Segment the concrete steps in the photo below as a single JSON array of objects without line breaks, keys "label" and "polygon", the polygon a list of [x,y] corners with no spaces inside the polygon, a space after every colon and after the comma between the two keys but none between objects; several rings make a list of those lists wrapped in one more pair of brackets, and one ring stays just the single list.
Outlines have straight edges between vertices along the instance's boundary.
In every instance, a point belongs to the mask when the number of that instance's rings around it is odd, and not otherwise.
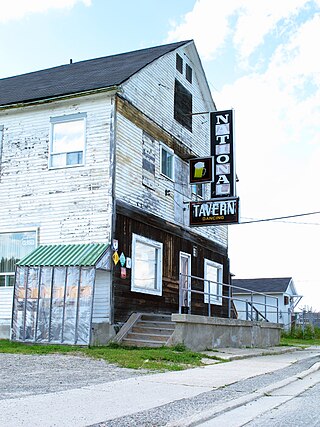
[{"label": "concrete steps", "polygon": [[175,328],[175,324],[171,320],[171,315],[143,314],[141,314],[134,323],[127,331],[125,335],[118,342],[124,345],[142,347],[160,347],[167,344]]}]

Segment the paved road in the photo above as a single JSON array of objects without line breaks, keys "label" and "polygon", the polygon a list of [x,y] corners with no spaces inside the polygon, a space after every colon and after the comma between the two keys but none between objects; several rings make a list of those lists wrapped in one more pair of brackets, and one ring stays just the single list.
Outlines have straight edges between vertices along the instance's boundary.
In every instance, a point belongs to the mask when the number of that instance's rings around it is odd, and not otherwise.
[{"label": "paved road", "polygon": [[311,427],[320,427],[320,407],[319,403],[320,389],[320,385],[319,383],[286,403],[257,418],[245,426],[250,427],[263,427],[267,426],[278,427],[288,426]]},{"label": "paved road", "polygon": [[259,388],[267,387],[278,381],[288,379],[300,372],[310,368],[320,361],[319,349],[277,355],[257,357],[182,371],[159,374],[152,374],[117,368],[104,362],[71,356],[44,356],[0,355],[0,396],[1,400],[0,425],[4,427],[35,426],[47,427],[60,426],[128,426],[148,427],[177,425],[186,426],[189,418],[196,414],[201,416],[207,409],[219,405],[229,406],[239,397],[245,398]]},{"label": "paved road", "polygon": [[[230,407],[223,411],[218,409],[207,421],[196,424],[202,427],[217,427],[222,425],[230,427],[239,427],[251,425],[256,425],[260,427],[270,425],[274,426],[275,422],[279,421],[280,425],[300,426],[299,422],[306,413],[307,408],[303,408],[300,400],[300,406],[301,414],[293,424],[282,423],[286,420],[285,416],[278,417],[278,411],[283,408],[292,407],[292,403],[310,389],[317,387],[320,382],[320,362],[318,362],[307,370],[287,379],[276,382],[270,386],[259,389],[245,396],[235,400]],[[313,403],[313,415],[308,419],[313,420],[319,419],[319,409],[316,400]],[[288,414],[288,410],[284,409],[284,414]],[[292,421],[295,420],[291,417]]]}]

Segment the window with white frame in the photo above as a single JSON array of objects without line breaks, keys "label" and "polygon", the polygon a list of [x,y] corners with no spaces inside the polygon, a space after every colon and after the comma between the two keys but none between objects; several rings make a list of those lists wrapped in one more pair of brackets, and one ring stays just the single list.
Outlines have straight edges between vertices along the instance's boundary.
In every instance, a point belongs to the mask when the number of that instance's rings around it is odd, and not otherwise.
[{"label": "window with white frame", "polygon": [[222,265],[211,260],[205,259],[204,264],[204,292],[206,293],[204,296],[204,302],[209,304],[209,296],[210,298],[210,304],[215,304],[222,305],[222,289],[223,269]]},{"label": "window with white frame", "polygon": [[159,242],[150,239],[139,235],[133,234],[132,237],[132,267],[131,290],[135,292],[139,292],[157,295],[162,295],[162,251],[163,245]]},{"label": "window with white frame", "polygon": [[22,258],[27,255],[36,248],[37,240],[37,233],[35,229],[34,231],[5,232],[0,234],[0,287],[13,286],[14,282],[14,279],[16,263]]},{"label": "window with white frame", "polygon": [[174,151],[167,147],[163,145],[160,146],[161,154],[161,173],[167,177],[172,180],[174,180]]},{"label": "window with white frame", "polygon": [[85,142],[86,119],[86,113],[80,113],[59,117],[53,117],[50,119],[51,125],[50,152],[49,167],[54,168],[69,167],[83,165],[84,163],[86,140]]}]

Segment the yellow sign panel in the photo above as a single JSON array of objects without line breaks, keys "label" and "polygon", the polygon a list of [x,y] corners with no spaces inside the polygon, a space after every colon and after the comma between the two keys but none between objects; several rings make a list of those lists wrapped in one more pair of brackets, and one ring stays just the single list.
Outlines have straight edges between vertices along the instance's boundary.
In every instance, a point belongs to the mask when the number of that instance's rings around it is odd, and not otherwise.
[{"label": "yellow sign panel", "polygon": [[114,264],[117,265],[117,262],[118,264],[120,258],[117,251],[115,251],[112,257],[113,259]]}]

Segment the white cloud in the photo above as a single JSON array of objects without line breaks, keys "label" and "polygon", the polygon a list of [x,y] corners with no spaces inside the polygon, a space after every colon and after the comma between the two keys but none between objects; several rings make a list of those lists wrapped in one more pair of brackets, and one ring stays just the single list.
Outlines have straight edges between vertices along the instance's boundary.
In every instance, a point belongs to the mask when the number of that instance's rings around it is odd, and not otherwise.
[{"label": "white cloud", "polygon": [[[169,32],[167,41],[180,40],[192,38],[195,40],[197,47],[202,58],[206,60],[213,59],[223,47],[229,38],[233,38],[234,46],[236,47],[241,60],[243,60],[253,53],[263,42],[266,36],[272,31],[276,30],[280,32],[284,30],[285,26],[290,24],[301,10],[311,5],[320,7],[320,0],[229,0],[223,3],[213,0],[197,0],[192,11],[186,14],[182,22],[178,24],[173,24],[173,29]],[[281,28],[276,27],[281,22]]]},{"label": "white cloud", "polygon": [[272,0],[264,0],[260,1],[252,0],[245,0],[238,2],[242,5],[239,10],[239,15],[235,29],[234,40],[236,46],[238,46],[240,57],[244,58],[249,56],[259,45],[261,45],[266,35],[275,30],[278,23],[283,20],[287,21],[287,22],[294,18],[298,11],[302,9],[308,2],[308,0]]},{"label": "white cloud", "polygon": [[217,50],[221,49],[232,29],[230,25],[229,18],[233,13],[236,8],[236,0],[230,0],[223,4],[209,0],[197,0],[192,11],[186,14],[182,23],[177,25],[169,32],[167,41],[180,40],[184,40],[194,38],[200,54],[204,59],[212,59]]},{"label": "white cloud", "polygon": [[78,3],[82,3],[86,6],[90,6],[92,0],[2,0],[0,6],[0,22],[4,23],[10,21],[14,20],[18,20],[28,15],[36,13],[42,13],[47,11],[51,9],[70,9]]}]

